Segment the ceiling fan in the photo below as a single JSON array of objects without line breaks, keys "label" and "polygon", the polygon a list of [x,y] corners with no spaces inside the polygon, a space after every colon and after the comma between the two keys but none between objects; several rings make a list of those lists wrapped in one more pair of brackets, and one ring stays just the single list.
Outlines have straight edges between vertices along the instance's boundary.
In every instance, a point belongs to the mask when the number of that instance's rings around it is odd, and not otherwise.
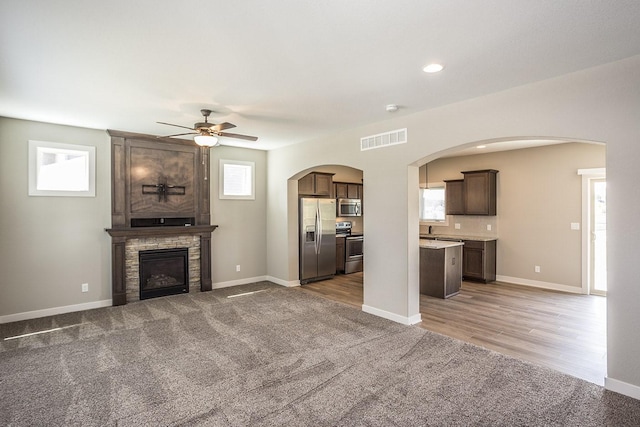
[{"label": "ceiling fan", "polygon": [[188,135],[196,135],[193,140],[199,145],[205,147],[211,147],[219,145],[218,137],[227,137],[241,139],[251,141],[257,141],[257,137],[232,133],[224,132],[225,130],[237,127],[233,123],[225,122],[219,124],[209,123],[208,118],[212,112],[212,110],[206,109],[202,109],[201,112],[204,118],[204,122],[195,123],[192,128],[185,126],[163,122],[156,122],[160,124],[168,125],[188,129],[192,132],[169,135],[165,137],[172,137]]}]

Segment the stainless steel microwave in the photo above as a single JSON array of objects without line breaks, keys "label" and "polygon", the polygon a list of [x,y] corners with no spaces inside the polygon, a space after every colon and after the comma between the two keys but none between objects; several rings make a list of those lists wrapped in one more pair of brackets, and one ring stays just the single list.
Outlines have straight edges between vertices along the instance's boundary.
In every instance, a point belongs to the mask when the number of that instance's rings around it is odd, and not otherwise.
[{"label": "stainless steel microwave", "polygon": [[360,199],[338,199],[336,217],[343,217],[362,216],[362,205]]}]

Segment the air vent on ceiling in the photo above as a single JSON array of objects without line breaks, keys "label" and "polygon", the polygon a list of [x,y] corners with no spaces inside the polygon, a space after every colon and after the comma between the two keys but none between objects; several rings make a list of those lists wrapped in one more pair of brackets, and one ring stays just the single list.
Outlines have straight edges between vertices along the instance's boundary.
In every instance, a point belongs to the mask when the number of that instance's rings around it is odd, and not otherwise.
[{"label": "air vent on ceiling", "polygon": [[388,146],[393,145],[402,144],[407,142],[407,129],[406,128],[378,134],[361,138],[361,151],[379,148]]}]

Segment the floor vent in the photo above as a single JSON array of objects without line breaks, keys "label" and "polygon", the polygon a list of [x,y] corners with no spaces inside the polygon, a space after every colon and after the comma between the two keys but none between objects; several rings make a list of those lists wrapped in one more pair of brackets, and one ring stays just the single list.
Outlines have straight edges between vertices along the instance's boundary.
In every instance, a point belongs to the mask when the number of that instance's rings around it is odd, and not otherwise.
[{"label": "floor vent", "polygon": [[378,134],[361,138],[361,151],[373,149],[380,148],[392,145],[402,144],[407,142],[407,129],[406,128]]}]

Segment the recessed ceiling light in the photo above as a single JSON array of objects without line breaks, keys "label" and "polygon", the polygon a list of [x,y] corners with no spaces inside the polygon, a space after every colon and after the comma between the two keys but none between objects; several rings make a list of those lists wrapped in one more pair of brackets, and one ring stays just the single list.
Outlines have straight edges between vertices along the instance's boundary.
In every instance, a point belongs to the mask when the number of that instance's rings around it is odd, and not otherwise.
[{"label": "recessed ceiling light", "polygon": [[423,68],[423,71],[427,73],[436,73],[442,71],[444,67],[443,66],[443,65],[435,63],[433,63],[428,65]]},{"label": "recessed ceiling light", "polygon": [[480,145],[475,148],[482,149],[486,148],[486,145]]}]

